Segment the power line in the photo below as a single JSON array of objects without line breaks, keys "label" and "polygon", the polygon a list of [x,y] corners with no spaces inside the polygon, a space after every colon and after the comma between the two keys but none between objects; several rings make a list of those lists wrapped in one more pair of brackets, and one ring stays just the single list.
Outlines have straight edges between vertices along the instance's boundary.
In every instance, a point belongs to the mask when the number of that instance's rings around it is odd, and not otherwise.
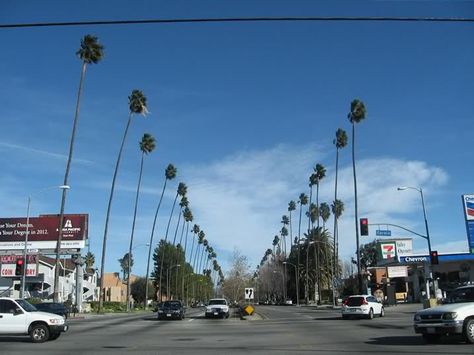
[{"label": "power line", "polygon": [[57,27],[102,25],[126,25],[149,24],[196,23],[220,23],[243,22],[465,22],[469,23],[474,22],[474,18],[444,17],[245,17],[241,18],[199,18],[177,19],[158,19],[136,20],[119,20],[79,21],[57,22],[24,23],[12,24],[0,24],[0,28],[20,28],[43,27]]}]

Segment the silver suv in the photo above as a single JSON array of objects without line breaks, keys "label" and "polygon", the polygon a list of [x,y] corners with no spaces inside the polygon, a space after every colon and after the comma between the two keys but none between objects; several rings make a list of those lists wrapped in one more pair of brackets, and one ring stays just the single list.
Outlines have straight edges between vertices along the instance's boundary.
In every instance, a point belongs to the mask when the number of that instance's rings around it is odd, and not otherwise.
[{"label": "silver suv", "polygon": [[416,313],[414,317],[414,327],[415,333],[422,334],[423,338],[428,342],[436,342],[441,336],[451,334],[461,334],[468,343],[474,343],[474,285],[458,287],[451,294],[444,305],[439,306],[422,310]]}]

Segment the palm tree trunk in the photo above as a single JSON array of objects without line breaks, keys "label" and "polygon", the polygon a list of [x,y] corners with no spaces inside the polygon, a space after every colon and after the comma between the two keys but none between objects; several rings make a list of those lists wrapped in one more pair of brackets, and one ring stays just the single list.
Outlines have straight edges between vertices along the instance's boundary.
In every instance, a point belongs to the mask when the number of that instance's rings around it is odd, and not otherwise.
[{"label": "palm tree trunk", "polygon": [[[317,280],[317,284],[318,304],[322,303],[321,302],[321,281],[320,258],[320,253],[321,247],[320,243],[316,243],[314,246],[315,264],[315,275]],[[319,214],[320,216],[319,207],[319,179],[318,179],[316,195],[317,220],[317,227],[318,233],[321,233],[320,228],[320,221]],[[316,292],[315,295],[316,297]]]},{"label": "palm tree trunk", "polygon": [[147,264],[146,280],[145,291],[145,302],[144,306],[145,310],[147,308],[148,288],[149,270],[150,264],[151,253],[153,242],[154,233],[156,224],[157,218],[162,201],[166,187],[168,179],[165,176],[165,181],[157,208],[155,212],[155,214],[150,239],[148,255]]},{"label": "palm tree trunk", "polygon": [[127,291],[127,312],[131,311],[131,272],[131,263],[132,253],[134,234],[138,204],[139,195],[141,183],[143,169],[144,159],[144,152],[142,152],[139,177],[137,188],[134,211],[130,241],[128,259],[128,268]]},{"label": "palm tree trunk", "polygon": [[[68,185],[68,180],[73,153],[76,132],[80,109],[80,102],[83,90],[83,84],[87,67],[87,63],[83,60],[76,104],[75,114],[73,122],[73,127],[69,147],[69,152],[65,174],[63,182],[64,187]],[[54,294],[53,292],[54,302],[59,302],[59,280],[60,268],[59,270],[60,253],[63,231],[63,223],[67,189],[63,188],[61,202],[59,219],[58,238],[56,248],[55,273],[54,278]]]},{"label": "palm tree trunk", "polygon": [[358,279],[358,286],[360,295],[363,291],[362,282],[362,278],[360,260],[359,232],[358,221],[358,209],[357,186],[356,172],[355,157],[355,124],[353,121],[352,126],[352,159],[353,167],[354,189],[355,215],[356,242],[357,265]]},{"label": "palm tree trunk", "polygon": [[297,281],[296,283],[299,289],[299,274],[300,256],[300,245],[301,227],[302,209],[302,205],[300,202],[300,210],[299,219],[298,230],[297,249]]},{"label": "palm tree trunk", "polygon": [[[333,264],[331,282],[332,280],[332,298],[333,308],[336,304],[335,295],[335,289],[336,267],[336,263],[338,263],[337,248],[337,220],[338,218],[336,212],[336,207],[333,213],[334,217],[333,240]],[[339,148],[336,147],[336,157],[335,180],[335,185],[334,206],[336,203],[337,199],[338,177],[338,168],[339,152]]]},{"label": "palm tree trunk", "polygon": [[177,192],[173,203],[172,208],[166,230],[165,235],[165,239],[163,244],[163,248],[161,258],[160,272],[159,279],[160,300],[161,303],[162,299],[162,282],[164,259],[165,248],[169,231],[169,229],[174,210],[175,206],[178,196],[178,192]]},{"label": "palm tree trunk", "polygon": [[129,128],[131,122],[132,112],[130,111],[126,127],[122,141],[117,160],[113,177],[110,195],[109,198],[106,216],[105,227],[104,232],[102,252],[101,263],[101,269],[99,301],[98,313],[100,313],[102,309],[105,296],[103,293],[104,283],[104,272],[105,264],[106,246],[107,240],[108,226],[110,215],[111,207],[115,185],[116,179],[118,172],[119,167],[122,153],[125,142]]},{"label": "palm tree trunk", "polygon": [[[185,289],[184,287],[185,283],[186,271],[186,266],[185,268],[186,262],[186,254],[188,237],[189,227],[189,222],[187,222],[186,225],[186,231],[184,249],[184,263],[182,275],[182,295],[183,299],[185,295],[184,291]],[[187,297],[186,298],[186,305],[188,304]]]}]

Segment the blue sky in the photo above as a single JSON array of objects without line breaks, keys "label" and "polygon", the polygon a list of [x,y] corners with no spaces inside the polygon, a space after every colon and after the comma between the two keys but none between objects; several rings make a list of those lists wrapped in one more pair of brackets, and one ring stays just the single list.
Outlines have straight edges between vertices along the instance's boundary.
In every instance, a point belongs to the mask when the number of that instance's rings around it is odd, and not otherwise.
[{"label": "blue sky", "polygon": [[[352,98],[362,98],[368,109],[368,118],[357,127],[359,214],[373,222],[395,223],[423,233],[424,227],[419,195],[414,191],[395,191],[399,185],[423,187],[433,247],[441,253],[468,250],[461,195],[473,193],[471,156],[473,131],[474,23],[323,22],[285,23],[262,23],[187,24],[1,29],[0,74],[0,120],[2,127],[0,134],[0,217],[25,216],[27,196],[33,193],[32,214],[59,213],[60,193],[50,190],[34,195],[41,188],[62,184],[70,136],[81,63],[74,55],[84,34],[95,34],[105,46],[105,58],[100,64],[88,66],[66,208],[67,213],[89,213],[91,250],[100,261],[106,207],[114,165],[128,114],[127,97],[133,88],[142,90],[147,95],[150,114],[146,117],[135,117],[127,140],[112,209],[106,265],[106,271],[119,271],[118,259],[128,250],[140,156],[138,142],[146,131],[157,139],[157,149],[146,158],[135,238],[135,273],[145,274],[146,247],[167,164],[174,163],[179,175],[170,185],[159,217],[156,236],[162,237],[178,181],[186,182],[195,223],[201,226],[218,255],[219,262],[225,270],[235,247],[247,256],[252,266],[256,266],[281,226],[281,216],[287,213],[288,202],[303,192],[308,193],[307,180],[316,162],[327,167],[327,176],[321,183],[321,202],[333,200],[335,151],[332,141],[338,127],[350,131],[347,115]],[[474,17],[474,1],[113,1],[83,1],[72,4],[59,1],[7,1],[0,2],[0,23],[167,18],[264,16],[413,16]],[[346,259],[355,254],[353,186],[349,146],[340,153],[340,196],[347,208],[340,224],[341,255]],[[426,251],[426,241],[414,236],[415,250]],[[405,232],[393,230],[394,237],[410,237]],[[374,227],[369,238],[361,238],[362,243],[374,240]]]}]

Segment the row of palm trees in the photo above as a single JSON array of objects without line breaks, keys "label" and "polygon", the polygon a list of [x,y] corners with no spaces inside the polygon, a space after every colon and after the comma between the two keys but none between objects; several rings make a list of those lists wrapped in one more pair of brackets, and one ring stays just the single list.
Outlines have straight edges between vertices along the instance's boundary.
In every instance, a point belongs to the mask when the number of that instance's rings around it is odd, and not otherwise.
[{"label": "row of palm trees", "polygon": [[[323,281],[334,293],[335,281],[340,275],[338,222],[344,211],[344,203],[338,197],[338,182],[339,156],[340,150],[346,147],[348,142],[348,135],[343,129],[339,128],[333,141],[336,149],[334,199],[330,206],[325,202],[319,203],[319,195],[320,185],[326,176],[326,168],[321,164],[317,163],[309,177],[309,197],[303,191],[296,202],[292,199],[288,204],[288,215],[283,215],[281,220],[282,226],[278,235],[274,236],[272,244],[273,249],[267,249],[259,267],[269,264],[283,264],[283,283],[288,274],[286,268],[287,264],[292,264],[296,269],[296,285],[300,284],[299,279],[305,276],[305,286],[304,291],[306,302],[310,299],[310,278],[315,287],[315,298],[321,299],[321,293]],[[351,106],[348,118],[352,126],[352,157],[354,184],[355,216],[356,232],[356,250],[358,270],[359,292],[363,292],[360,268],[360,261],[357,194],[357,186],[355,158],[355,126],[365,118],[366,114],[365,104],[361,101],[356,99],[351,102]],[[296,209],[299,204],[298,232],[293,241],[293,213]],[[301,233],[303,210],[305,205],[309,205],[305,212],[308,222],[306,231],[303,238]],[[334,217],[332,237],[326,228],[326,224],[332,213]],[[288,233],[288,227],[291,244],[291,252],[287,255],[286,240]],[[316,186],[315,204],[313,201],[313,186]],[[309,261],[314,262],[314,270],[309,269]],[[312,244],[314,252],[311,258],[309,251]],[[302,264],[302,257],[306,258],[306,264]],[[296,297],[300,293],[296,289]]]},{"label": "row of palm trees", "polygon": [[[109,222],[116,181],[127,136],[133,117],[137,115],[147,116],[147,97],[139,90],[133,90],[128,98],[129,113],[115,166],[107,208],[102,245],[100,285],[100,294],[98,311],[101,312],[103,305],[105,261],[106,257]],[[80,110],[80,104],[85,78],[86,70],[89,64],[98,64],[104,56],[104,48],[96,36],[86,35],[81,41],[80,49],[76,53],[82,63],[82,67],[80,79],[75,113],[68,157],[63,185],[68,185],[69,174],[72,161],[73,151]],[[150,133],[145,133],[139,144],[141,155],[140,168],[136,193],[128,256],[128,264],[130,265],[133,246],[135,226],[145,157],[155,149],[155,139]],[[176,242],[176,237],[179,220],[183,214],[183,223],[192,221],[192,214],[188,206],[186,195],[186,187],[185,183],[180,183],[177,192],[166,231],[165,242],[167,241],[169,229],[177,198],[181,195],[180,210],[177,226],[173,241],[173,246]],[[155,214],[150,239],[147,266],[146,285],[148,285],[149,270],[151,251],[158,213],[160,209],[167,182],[176,177],[177,169],[170,163],[165,171],[165,181]],[[59,276],[59,258],[61,245],[63,221],[67,190],[63,188],[60,211],[59,235],[56,248],[56,268],[54,288],[54,294],[55,302],[59,300],[58,284]],[[204,244],[218,271],[223,275],[217,262],[215,253],[203,236],[197,244]],[[130,276],[127,282],[127,310],[130,306]],[[91,252],[88,259],[89,264],[93,258]],[[160,269],[160,290],[162,275]]]}]

